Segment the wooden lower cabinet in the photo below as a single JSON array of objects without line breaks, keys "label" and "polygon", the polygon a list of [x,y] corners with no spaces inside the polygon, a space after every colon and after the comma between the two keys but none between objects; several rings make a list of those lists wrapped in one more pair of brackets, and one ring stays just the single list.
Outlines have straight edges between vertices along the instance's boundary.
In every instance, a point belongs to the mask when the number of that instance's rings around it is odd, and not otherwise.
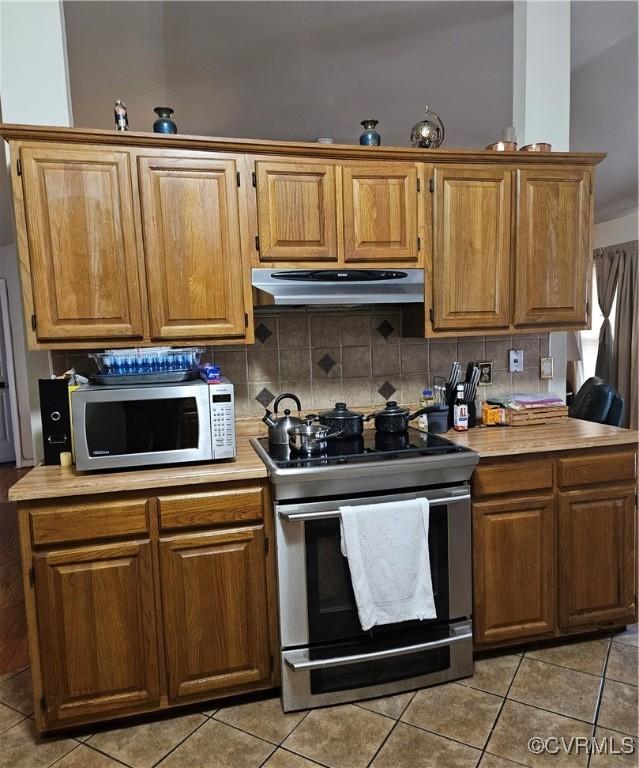
[{"label": "wooden lower cabinet", "polygon": [[493,643],[523,636],[544,635],[553,632],[555,609],[555,505],[552,495],[477,503],[473,505],[474,559],[474,604],[475,638],[477,643]]},{"label": "wooden lower cabinet", "polygon": [[270,499],[262,481],[225,482],[195,490],[171,488],[157,498],[141,493],[106,494],[106,498],[93,496],[19,504],[20,532],[24,566],[25,601],[31,654],[36,726],[43,732],[239,693],[270,688],[278,683],[271,659],[277,644],[275,608],[275,574],[271,516],[264,513]]},{"label": "wooden lower cabinet", "polygon": [[160,693],[152,568],[151,543],[147,540],[93,546],[87,546],[37,554],[33,557],[43,695],[42,707],[48,724],[85,716],[96,716],[116,710],[125,711],[159,703]]},{"label": "wooden lower cabinet", "polygon": [[632,622],[636,609],[635,578],[635,489],[628,486],[598,490],[591,489],[559,494],[558,527],[559,553],[558,561],[559,627],[565,630],[615,620]]},{"label": "wooden lower cabinet", "polygon": [[169,698],[176,699],[266,681],[271,675],[268,626],[264,527],[256,526],[164,538],[160,540],[161,580]]},{"label": "wooden lower cabinet", "polygon": [[515,457],[480,462],[472,479],[473,504],[474,642],[478,648],[515,644],[629,624],[637,621],[637,586],[636,563],[637,533],[636,480],[637,450],[630,447]]}]

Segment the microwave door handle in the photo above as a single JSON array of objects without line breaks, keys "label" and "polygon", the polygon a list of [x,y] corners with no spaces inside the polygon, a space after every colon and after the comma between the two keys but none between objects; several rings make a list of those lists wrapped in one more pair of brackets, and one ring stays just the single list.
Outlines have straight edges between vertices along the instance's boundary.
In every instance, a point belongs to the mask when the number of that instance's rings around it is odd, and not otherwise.
[{"label": "microwave door handle", "polygon": [[329,668],[376,660],[386,659],[447,646],[472,639],[472,632],[466,632],[462,634],[424,643],[369,653],[324,659],[295,661],[289,658],[285,659],[287,665],[295,671],[311,671],[317,669]]},{"label": "microwave door handle", "polygon": [[[289,522],[300,522],[334,518],[340,517],[340,510],[334,510],[314,512],[290,512],[280,509],[279,514],[280,518]],[[470,500],[470,494],[465,494],[461,495],[453,496],[443,498],[427,499],[430,505],[447,505]]]}]

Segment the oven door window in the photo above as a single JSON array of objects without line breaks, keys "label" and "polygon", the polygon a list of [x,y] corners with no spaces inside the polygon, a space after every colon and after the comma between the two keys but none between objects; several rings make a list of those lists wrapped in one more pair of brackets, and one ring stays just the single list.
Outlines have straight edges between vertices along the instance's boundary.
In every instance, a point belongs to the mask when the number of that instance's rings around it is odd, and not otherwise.
[{"label": "oven door window", "polygon": [[[445,670],[450,667],[450,646],[446,646],[375,660],[362,661],[355,663],[310,671],[310,686],[312,694],[317,694],[364,688],[421,676]],[[416,628],[412,633],[404,631],[397,637],[395,633],[382,639],[374,639],[362,642],[355,641],[327,646],[311,651],[311,658],[315,659],[368,653],[395,646],[417,644],[426,640],[430,641],[447,637],[450,630],[446,627],[427,634]]]},{"label": "oven door window", "polygon": [[[321,642],[333,642],[362,635],[347,559],[340,552],[340,524],[337,518],[305,522],[307,595],[309,636],[310,644]],[[436,622],[449,620],[448,599],[448,527],[446,506],[438,505],[430,508],[429,547],[431,574],[437,617]],[[398,625],[383,625],[372,629],[366,635],[373,636],[395,630]],[[422,624],[417,621],[403,623],[404,627]]]},{"label": "oven door window", "polygon": [[192,397],[148,400],[126,400],[110,402],[91,402],[86,404],[85,420],[86,426],[86,438],[89,455],[93,457],[110,455],[144,454],[197,448],[199,439],[198,409],[196,399]]}]

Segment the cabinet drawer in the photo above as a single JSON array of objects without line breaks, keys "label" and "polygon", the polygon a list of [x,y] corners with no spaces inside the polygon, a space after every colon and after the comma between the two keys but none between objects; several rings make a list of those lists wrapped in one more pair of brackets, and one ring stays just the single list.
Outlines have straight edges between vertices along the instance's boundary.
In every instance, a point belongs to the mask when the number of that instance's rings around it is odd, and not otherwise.
[{"label": "cabinet drawer", "polygon": [[147,499],[140,499],[105,502],[101,501],[97,502],[92,501],[63,504],[31,510],[29,516],[32,541],[35,546],[87,540],[92,540],[144,534],[148,532],[148,516]]},{"label": "cabinet drawer", "polygon": [[558,459],[558,483],[561,488],[569,488],[602,483],[611,483],[621,481],[628,481],[632,482],[635,478],[635,453],[632,449],[603,455],[597,454],[566,457]]},{"label": "cabinet drawer", "polygon": [[162,530],[243,522],[259,521],[263,519],[262,485],[242,485],[217,491],[196,493],[164,495],[158,498],[160,517],[160,526]]},{"label": "cabinet drawer", "polygon": [[473,493],[474,497],[490,495],[540,490],[552,488],[553,482],[552,462],[548,460],[532,460],[524,459],[516,462],[508,462],[486,465],[479,464],[474,473],[472,484]]}]

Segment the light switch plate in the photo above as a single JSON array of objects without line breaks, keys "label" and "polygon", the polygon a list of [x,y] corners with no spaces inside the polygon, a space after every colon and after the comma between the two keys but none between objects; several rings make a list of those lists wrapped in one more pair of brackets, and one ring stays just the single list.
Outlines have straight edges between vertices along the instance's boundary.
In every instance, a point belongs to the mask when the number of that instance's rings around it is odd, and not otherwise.
[{"label": "light switch plate", "polygon": [[523,372],[523,349],[510,349],[509,352],[509,370],[511,373],[518,372]]},{"label": "light switch plate", "polygon": [[543,380],[549,380],[553,378],[553,357],[541,357],[540,360],[540,378]]}]

